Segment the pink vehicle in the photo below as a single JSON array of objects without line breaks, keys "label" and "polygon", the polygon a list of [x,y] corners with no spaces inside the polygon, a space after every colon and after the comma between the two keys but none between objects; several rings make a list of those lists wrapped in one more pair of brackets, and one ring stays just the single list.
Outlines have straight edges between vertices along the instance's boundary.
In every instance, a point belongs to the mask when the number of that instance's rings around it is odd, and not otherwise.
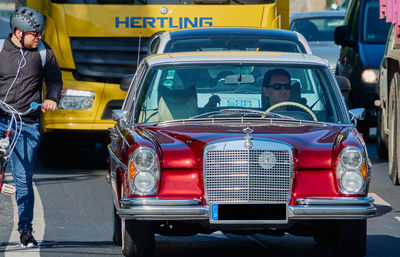
[{"label": "pink vehicle", "polygon": [[[168,235],[190,235],[219,231],[233,233],[260,233],[282,235],[286,232],[301,235],[314,236],[317,243],[331,244],[337,256],[364,256],[366,248],[366,219],[376,213],[372,198],[367,197],[371,172],[371,166],[363,139],[355,128],[356,119],[362,117],[363,109],[347,110],[341,91],[350,89],[349,81],[344,78],[336,79],[325,60],[305,53],[250,52],[212,52],[174,53],[149,56],[142,61],[133,79],[121,81],[121,88],[129,88],[122,110],[115,110],[113,114],[116,125],[110,131],[111,142],[108,147],[110,155],[109,180],[112,186],[114,206],[114,241],[121,246],[125,256],[154,256],[155,234]],[[279,92],[285,95],[278,97]]]}]

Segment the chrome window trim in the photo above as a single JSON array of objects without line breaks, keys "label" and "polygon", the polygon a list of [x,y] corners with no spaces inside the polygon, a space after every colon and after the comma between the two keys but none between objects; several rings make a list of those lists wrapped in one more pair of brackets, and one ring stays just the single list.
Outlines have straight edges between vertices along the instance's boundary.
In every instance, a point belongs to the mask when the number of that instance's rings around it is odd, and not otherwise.
[{"label": "chrome window trim", "polygon": [[122,162],[119,159],[113,152],[111,148],[110,143],[107,147],[109,153],[112,158],[116,161],[119,166],[121,166],[121,168],[125,171],[127,170],[127,166]]}]

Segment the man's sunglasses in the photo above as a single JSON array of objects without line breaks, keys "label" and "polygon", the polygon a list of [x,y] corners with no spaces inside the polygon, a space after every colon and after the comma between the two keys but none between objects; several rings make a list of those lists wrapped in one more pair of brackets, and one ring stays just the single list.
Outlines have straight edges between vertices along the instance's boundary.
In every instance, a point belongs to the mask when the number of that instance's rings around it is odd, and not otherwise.
[{"label": "man's sunglasses", "polygon": [[287,90],[291,89],[291,85],[290,83],[280,84],[282,83],[278,83],[274,84],[266,86],[268,88],[273,88],[275,90],[281,90],[283,88]]},{"label": "man's sunglasses", "polygon": [[38,32],[28,31],[24,33],[27,33],[25,34],[33,35],[35,38],[39,36],[43,36],[43,32]]}]

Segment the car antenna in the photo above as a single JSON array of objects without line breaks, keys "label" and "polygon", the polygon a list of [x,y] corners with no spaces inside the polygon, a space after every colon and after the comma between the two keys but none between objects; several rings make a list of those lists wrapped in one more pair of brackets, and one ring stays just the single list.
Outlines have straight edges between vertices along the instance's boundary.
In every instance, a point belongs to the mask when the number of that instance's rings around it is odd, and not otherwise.
[{"label": "car antenna", "polygon": [[141,31],[139,34],[139,41],[138,48],[137,63],[137,68],[139,66],[140,56],[141,41]]}]

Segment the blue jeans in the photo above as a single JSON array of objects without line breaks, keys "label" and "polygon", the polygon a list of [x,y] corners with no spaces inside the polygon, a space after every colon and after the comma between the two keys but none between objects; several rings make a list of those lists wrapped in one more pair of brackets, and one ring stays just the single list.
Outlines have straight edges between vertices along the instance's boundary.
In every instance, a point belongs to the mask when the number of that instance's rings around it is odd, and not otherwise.
[{"label": "blue jeans", "polygon": [[[8,167],[11,168],[14,181],[16,188],[16,200],[18,207],[18,215],[19,219],[18,226],[18,231],[21,232],[24,230],[32,230],[32,226],[34,202],[34,193],[32,183],[33,179],[33,175],[37,150],[40,142],[39,122],[29,123],[22,122],[22,130],[16,145],[8,162]],[[0,138],[4,137],[6,129],[7,129],[10,122],[10,119],[6,117],[0,116]],[[16,132],[14,123],[10,138],[10,144]],[[18,121],[18,128],[21,124]]]}]

